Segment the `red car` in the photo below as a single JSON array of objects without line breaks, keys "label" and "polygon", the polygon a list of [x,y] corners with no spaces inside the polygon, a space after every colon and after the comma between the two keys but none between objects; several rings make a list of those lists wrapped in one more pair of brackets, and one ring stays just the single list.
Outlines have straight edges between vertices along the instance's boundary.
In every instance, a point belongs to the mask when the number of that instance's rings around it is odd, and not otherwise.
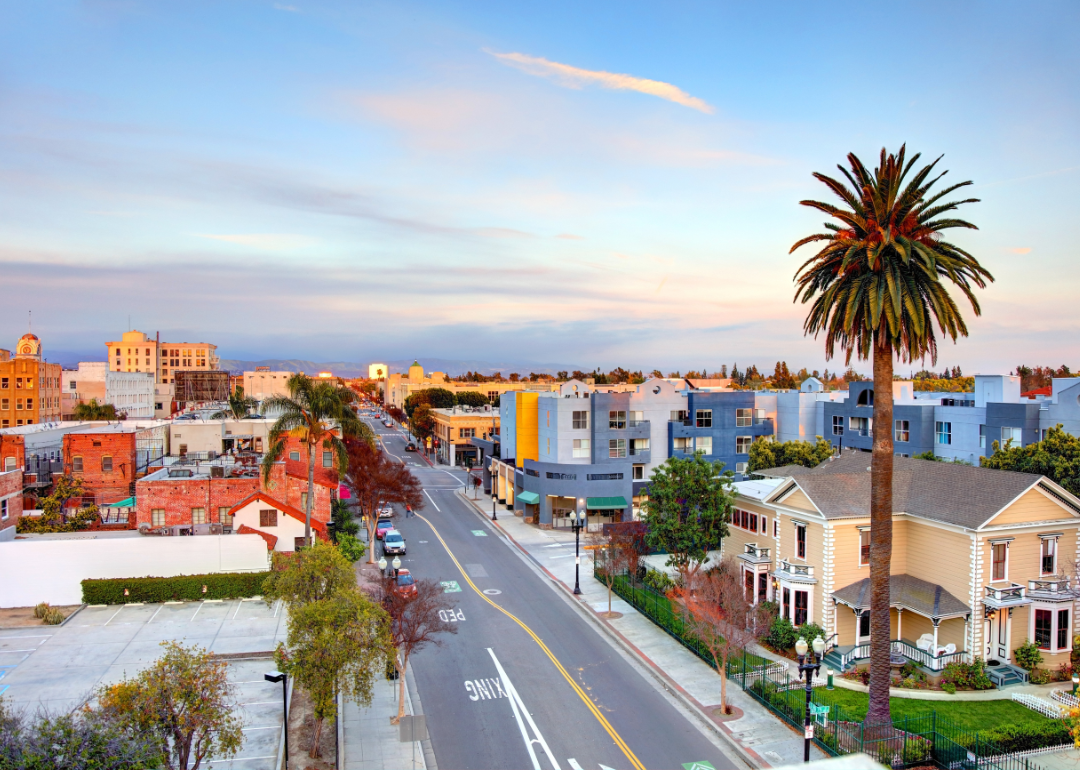
[{"label": "red car", "polygon": [[383,517],[380,517],[377,523],[376,532],[376,539],[381,540],[384,538],[385,534],[394,528],[391,519]]},{"label": "red car", "polygon": [[415,596],[417,592],[415,581],[408,569],[403,568],[398,570],[394,583],[393,591],[402,596]]}]

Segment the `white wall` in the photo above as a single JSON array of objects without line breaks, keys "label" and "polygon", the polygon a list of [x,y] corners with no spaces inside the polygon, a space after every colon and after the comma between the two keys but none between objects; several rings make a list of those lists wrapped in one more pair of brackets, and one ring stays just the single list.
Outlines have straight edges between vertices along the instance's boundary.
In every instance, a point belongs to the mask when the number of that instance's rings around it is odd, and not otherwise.
[{"label": "white wall", "polygon": [[[256,499],[234,513],[233,526],[234,534],[242,524],[276,537],[275,551],[284,552],[295,552],[295,539],[305,535],[305,523],[294,518],[278,508],[267,503],[262,500]],[[277,525],[273,527],[261,527],[259,511],[264,509],[272,509],[277,510]]]},{"label": "white wall", "polygon": [[55,539],[37,538],[0,542],[0,608],[33,606],[42,601],[60,605],[81,604],[81,581],[88,578],[161,577],[209,573],[262,571],[269,568],[269,557],[265,541],[257,535],[236,535],[177,537],[94,537],[92,532],[77,539]]}]

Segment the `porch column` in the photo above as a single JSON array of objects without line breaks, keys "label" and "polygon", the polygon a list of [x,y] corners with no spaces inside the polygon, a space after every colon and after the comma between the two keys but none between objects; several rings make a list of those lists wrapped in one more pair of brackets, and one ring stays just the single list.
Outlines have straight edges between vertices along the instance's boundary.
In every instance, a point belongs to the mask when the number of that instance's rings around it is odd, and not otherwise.
[{"label": "porch column", "polygon": [[896,610],[897,612],[897,639],[898,641],[902,640],[902,616],[903,608],[897,606]]},{"label": "porch column", "polygon": [[937,656],[938,642],[938,634],[940,619],[936,618],[932,618],[933,628],[933,653],[935,657]]}]

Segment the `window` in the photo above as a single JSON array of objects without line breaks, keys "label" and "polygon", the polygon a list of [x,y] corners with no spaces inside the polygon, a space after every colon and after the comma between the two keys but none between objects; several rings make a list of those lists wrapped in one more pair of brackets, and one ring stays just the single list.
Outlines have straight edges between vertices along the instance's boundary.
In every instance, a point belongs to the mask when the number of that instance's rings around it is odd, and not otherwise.
[{"label": "window", "polygon": [[857,406],[873,406],[873,390],[867,389],[860,392],[857,401]]},{"label": "window", "polygon": [[232,525],[233,517],[229,514],[230,508],[229,506],[218,506],[218,521],[225,526],[231,527]]},{"label": "window", "polygon": [[986,425],[979,425],[979,445],[980,449],[986,449]]},{"label": "window", "polygon": [[795,524],[796,540],[796,557],[802,559],[806,559],[807,548],[806,531],[806,526],[803,524]]},{"label": "window", "polygon": [[300,451],[290,451],[289,456],[289,460],[300,461]]},{"label": "window", "polygon": [[113,469],[113,458],[110,456],[103,456],[101,459],[101,468],[102,472],[111,472]]},{"label": "window", "polygon": [[870,615],[869,611],[864,611],[859,616],[859,635],[860,639],[866,638],[870,636]]},{"label": "window", "polygon": [[696,451],[701,452],[706,455],[711,455],[712,451],[713,443],[712,437],[704,436],[700,436],[696,438],[696,443],[695,447]]},{"label": "window", "polygon": [[573,429],[588,429],[588,412],[583,410],[581,411],[573,411],[572,416],[572,425]]},{"label": "window", "polygon": [[623,480],[624,477],[624,473],[603,473],[599,474],[587,474],[587,481],[606,481]]},{"label": "window", "polygon": [[744,427],[751,426],[753,422],[753,410],[748,408],[740,408],[736,410],[736,427]]},{"label": "window", "polygon": [[707,410],[696,410],[695,421],[696,427],[712,427],[712,409]]},{"label": "window", "polygon": [[260,521],[260,527],[276,527],[278,511],[274,509],[260,509],[259,513]]},{"label": "window", "polygon": [[860,540],[859,547],[859,566],[867,566],[870,562],[870,529],[863,529],[859,531]]},{"label": "window", "polygon": [[872,418],[862,417],[849,417],[849,429],[858,435],[863,436],[870,436],[872,428]]},{"label": "window", "polygon": [[803,625],[807,623],[809,618],[808,611],[808,592],[797,590],[794,593],[795,595],[793,624],[797,626]]},{"label": "window", "polygon": [[23,378],[19,377],[17,378],[16,379],[16,388],[20,390],[23,386]]},{"label": "window", "polygon": [[74,456],[72,459],[72,472],[77,473],[83,472],[83,456]]},{"label": "window", "polygon": [[0,389],[9,389],[9,378],[5,377],[0,379]]},{"label": "window", "polygon": [[459,438],[471,438],[475,437],[475,428],[459,428]]},{"label": "window", "polygon": [[1058,622],[1057,629],[1057,648],[1060,650],[1070,648],[1070,638],[1069,609],[1060,609],[1057,613]]},{"label": "window", "polygon": [[10,410],[10,399],[6,398],[2,398],[4,399],[0,399],[0,409],[6,410]]},{"label": "window", "polygon": [[693,439],[689,437],[675,437],[673,440],[673,451],[677,452],[690,453],[693,451]]},{"label": "window", "polygon": [[736,438],[736,454],[748,454],[754,437],[748,436],[740,436]]},{"label": "window", "polygon": [[590,457],[590,439],[574,439],[572,455],[575,458],[586,458]]},{"label": "window", "polygon": [[736,473],[744,474],[748,472],[748,463],[744,462],[737,462],[735,468]]},{"label": "window", "polygon": [[1047,650],[1051,649],[1052,635],[1052,628],[1053,614],[1051,610],[1041,609],[1035,609],[1034,636],[1034,640],[1039,648]]},{"label": "window", "polygon": [[688,419],[688,410],[671,410],[670,415],[670,420],[675,421],[682,422]]},{"label": "window", "polygon": [[294,538],[294,550],[299,551],[306,547],[307,544],[303,536],[299,536]]},{"label": "window", "polygon": [[791,604],[790,597],[790,590],[787,586],[782,589],[782,616],[786,618],[789,617],[789,613]]},{"label": "window", "polygon": [[1001,427],[1001,447],[1005,448],[1009,441],[1016,447],[1022,446],[1022,431],[1020,428],[1008,427]]},{"label": "window", "polygon": [[644,480],[644,465],[635,464],[633,467],[632,480]]},{"label": "window", "polygon": [[624,429],[626,426],[626,411],[609,411],[609,429]]},{"label": "window", "polygon": [[773,538],[779,538],[779,518],[773,520]]},{"label": "window", "polygon": [[632,440],[631,449],[631,454],[639,454],[650,450],[650,439],[646,438],[638,438]]},{"label": "window", "polygon": [[1041,556],[1040,561],[1041,575],[1052,575],[1056,574],[1056,538],[1048,538],[1042,538],[1041,545]]},{"label": "window", "polygon": [[0,501],[0,520],[6,520],[8,517],[8,499],[4,499]]},{"label": "window", "polygon": [[192,524],[206,524],[206,517],[205,508],[201,507],[195,507],[191,509],[192,519]]},{"label": "window", "polygon": [[894,440],[898,442],[907,442],[910,440],[909,421],[905,420],[896,420],[895,423]]},{"label": "window", "polygon": [[991,544],[992,552],[992,581],[1003,581],[1007,579],[1007,566],[1008,544],[1004,542],[1000,542]]},{"label": "window", "polygon": [[609,458],[626,458],[626,443],[625,439],[611,439],[609,442]]},{"label": "window", "polygon": [[844,433],[843,416],[839,415],[834,415],[832,418],[832,431],[833,435],[843,435]]},{"label": "window", "polygon": [[324,450],[322,454],[322,466],[325,468],[332,468],[334,465],[334,455],[333,451],[328,450]]},{"label": "window", "polygon": [[77,389],[77,383],[75,380],[71,380],[69,384],[70,384],[69,390],[74,391]]},{"label": "window", "polygon": [[951,422],[947,422],[937,421],[935,425],[936,443],[944,445],[950,445],[952,432],[951,429]]},{"label": "window", "polygon": [[22,398],[17,398],[16,401],[16,410],[23,410],[24,406],[24,399]]},{"label": "window", "polygon": [[154,527],[160,527],[165,525],[165,509],[161,508],[156,508],[151,510],[151,525]]},{"label": "window", "polygon": [[4,472],[15,470],[16,466],[17,458],[9,456],[4,459]]}]

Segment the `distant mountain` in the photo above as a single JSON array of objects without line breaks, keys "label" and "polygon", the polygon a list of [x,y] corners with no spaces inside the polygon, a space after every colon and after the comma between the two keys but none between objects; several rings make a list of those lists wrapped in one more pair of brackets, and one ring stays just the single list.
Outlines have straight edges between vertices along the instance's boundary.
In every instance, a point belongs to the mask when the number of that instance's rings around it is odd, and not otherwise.
[{"label": "distant mountain", "polygon": [[[532,373],[555,374],[559,371],[571,371],[578,369],[580,365],[544,363],[499,362],[495,363],[485,361],[420,358],[419,362],[427,372],[440,371],[452,376],[471,371],[486,375],[501,372],[504,376],[514,372],[522,374]],[[264,366],[276,371],[302,372],[312,375],[324,371],[331,371],[334,375],[347,378],[367,376],[368,363],[346,362],[317,362],[295,359],[268,359],[256,361],[249,361],[234,359],[221,359],[220,368],[234,372],[252,371],[257,367]],[[391,373],[405,373],[414,360],[402,359],[377,362],[386,364]]]}]

